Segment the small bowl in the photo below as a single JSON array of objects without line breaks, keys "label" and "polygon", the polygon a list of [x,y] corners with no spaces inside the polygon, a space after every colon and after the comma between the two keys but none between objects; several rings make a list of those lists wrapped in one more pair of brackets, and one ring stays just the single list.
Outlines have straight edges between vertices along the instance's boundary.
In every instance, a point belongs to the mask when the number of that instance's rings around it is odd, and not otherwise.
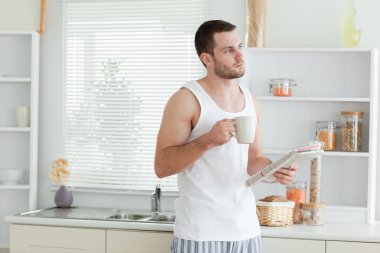
[{"label": "small bowl", "polygon": [[24,170],[22,169],[0,169],[0,184],[7,185],[16,185],[21,179],[23,175]]}]

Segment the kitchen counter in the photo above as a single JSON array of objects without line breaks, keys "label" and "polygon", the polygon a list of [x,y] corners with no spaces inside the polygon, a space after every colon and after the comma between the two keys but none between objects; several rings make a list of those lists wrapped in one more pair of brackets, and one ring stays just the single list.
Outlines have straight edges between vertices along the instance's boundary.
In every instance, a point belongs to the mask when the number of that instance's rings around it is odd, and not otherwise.
[{"label": "kitchen counter", "polygon": [[361,224],[339,223],[325,223],[324,225],[320,226],[299,225],[297,224],[287,227],[261,227],[263,237],[288,238],[300,239],[321,240],[346,241],[369,242],[373,242],[380,243],[380,224]]},{"label": "kitchen counter", "polygon": [[106,218],[116,213],[134,213],[150,215],[153,213],[139,210],[125,210],[113,209],[91,208],[73,207],[75,208],[50,208],[41,210],[37,210],[10,216],[6,216],[5,219],[8,223],[17,224],[40,225],[53,226],[97,228],[112,229],[130,229],[143,230],[166,231],[173,231],[173,222],[149,222],[133,221],[131,220],[125,221],[118,219],[114,219]]},{"label": "kitchen counter", "polygon": [[[173,231],[173,223],[157,222],[124,221],[116,220],[108,220],[103,218],[115,212],[115,210],[103,209],[77,208],[69,208],[65,209],[55,208],[45,209],[43,213],[40,210],[17,215],[8,216],[4,219],[9,223],[18,224],[56,226],[88,228],[120,229],[163,231]],[[353,241],[362,242],[373,242],[380,243],[380,224],[359,224],[337,223],[326,223],[322,226],[295,225],[288,227],[266,227],[262,226],[262,237],[322,240]],[[140,211],[130,211],[133,212],[142,212]]]}]

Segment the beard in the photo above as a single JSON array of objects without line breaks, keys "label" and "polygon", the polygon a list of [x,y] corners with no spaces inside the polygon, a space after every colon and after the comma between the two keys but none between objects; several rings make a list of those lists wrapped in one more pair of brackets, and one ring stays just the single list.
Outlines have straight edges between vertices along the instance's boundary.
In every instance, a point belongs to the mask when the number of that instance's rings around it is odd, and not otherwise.
[{"label": "beard", "polygon": [[226,79],[233,79],[242,77],[245,73],[245,70],[244,65],[242,69],[238,68],[234,69],[234,67],[232,67],[222,64],[219,62],[214,58],[215,69],[214,70],[215,73],[218,77]]}]

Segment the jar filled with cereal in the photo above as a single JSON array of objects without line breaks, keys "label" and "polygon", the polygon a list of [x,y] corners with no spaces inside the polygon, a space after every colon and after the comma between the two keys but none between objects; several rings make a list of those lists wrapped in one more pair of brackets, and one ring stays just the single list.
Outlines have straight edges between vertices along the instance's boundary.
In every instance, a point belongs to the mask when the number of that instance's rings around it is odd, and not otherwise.
[{"label": "jar filled with cereal", "polygon": [[363,118],[364,112],[344,111],[341,114],[341,135],[342,147],[342,151],[349,151],[360,152],[362,149],[362,140],[363,122]]},{"label": "jar filled with cereal", "polygon": [[302,203],[303,217],[303,223],[307,225],[323,225],[324,223],[324,214],[325,206],[327,205],[320,203],[304,203],[303,205]]},{"label": "jar filled with cereal", "polygon": [[317,121],[316,130],[316,138],[317,140],[322,142],[323,146],[322,147],[324,151],[335,151],[337,148],[337,137],[338,123],[334,121]]}]

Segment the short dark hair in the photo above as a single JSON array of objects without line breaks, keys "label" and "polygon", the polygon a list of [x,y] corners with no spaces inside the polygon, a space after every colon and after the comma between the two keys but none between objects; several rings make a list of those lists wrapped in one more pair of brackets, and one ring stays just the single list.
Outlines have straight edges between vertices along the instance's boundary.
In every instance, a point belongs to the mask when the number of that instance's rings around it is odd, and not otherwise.
[{"label": "short dark hair", "polygon": [[209,20],[200,25],[198,29],[195,34],[195,46],[198,56],[199,56],[204,52],[209,53],[213,55],[213,50],[215,46],[214,39],[214,33],[228,32],[232,31],[236,29],[236,26],[226,21],[220,20]]}]

